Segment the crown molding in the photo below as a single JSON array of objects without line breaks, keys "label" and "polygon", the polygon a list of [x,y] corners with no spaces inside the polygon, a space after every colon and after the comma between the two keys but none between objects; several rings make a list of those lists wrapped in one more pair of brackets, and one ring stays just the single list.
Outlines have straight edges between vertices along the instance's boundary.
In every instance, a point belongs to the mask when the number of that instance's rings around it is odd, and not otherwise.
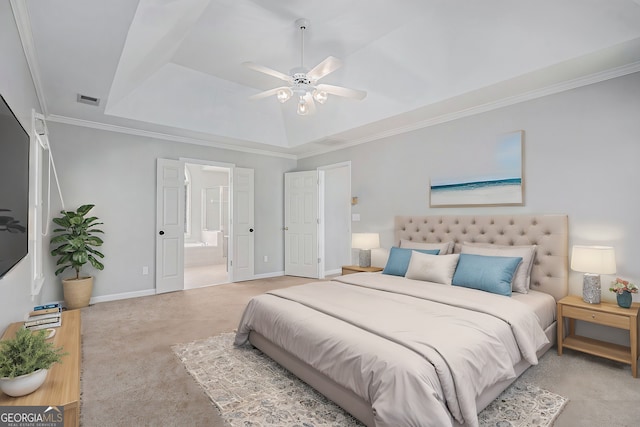
[{"label": "crown molding", "polygon": [[40,77],[36,51],[34,43],[30,18],[27,5],[25,0],[10,0],[11,6],[21,42],[36,94],[41,112],[46,116],[48,111],[41,79]]},{"label": "crown molding", "polygon": [[411,124],[390,129],[336,146],[298,155],[298,159],[306,158],[344,149],[373,141],[398,135],[462,118],[475,115],[550,95],[620,77],[640,71],[640,60],[626,65],[544,87],[513,96],[500,99],[487,103],[420,121]]},{"label": "crown molding", "polygon": [[232,145],[231,144],[194,138],[179,136],[158,132],[144,130],[92,121],[83,120],[54,114],[46,117],[46,121],[60,123],[89,128],[126,134],[163,140],[197,145],[209,147],[266,156],[277,157],[296,160],[296,155]]}]

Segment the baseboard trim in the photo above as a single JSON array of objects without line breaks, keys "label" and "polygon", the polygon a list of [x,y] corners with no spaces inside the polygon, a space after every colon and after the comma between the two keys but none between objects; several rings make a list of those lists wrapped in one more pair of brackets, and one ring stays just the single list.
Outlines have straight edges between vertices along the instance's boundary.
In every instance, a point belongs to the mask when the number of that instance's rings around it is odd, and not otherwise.
[{"label": "baseboard trim", "polygon": [[119,300],[146,296],[155,295],[156,293],[155,289],[148,289],[146,290],[138,291],[107,295],[94,297],[90,298],[90,304]]},{"label": "baseboard trim", "polygon": [[[123,293],[92,297],[90,300],[90,304],[134,298],[146,296],[156,295],[156,291],[155,288],[145,290]],[[280,271],[276,272],[266,273],[254,275],[251,280],[263,279],[284,276],[284,271]]]},{"label": "baseboard trim", "polygon": [[340,269],[337,269],[333,270],[325,271],[325,276],[335,275],[339,275],[342,274],[342,270]]},{"label": "baseboard trim", "polygon": [[267,273],[259,274],[254,274],[253,279],[251,280],[262,279],[284,276],[285,275],[284,271],[280,271],[276,272]]}]

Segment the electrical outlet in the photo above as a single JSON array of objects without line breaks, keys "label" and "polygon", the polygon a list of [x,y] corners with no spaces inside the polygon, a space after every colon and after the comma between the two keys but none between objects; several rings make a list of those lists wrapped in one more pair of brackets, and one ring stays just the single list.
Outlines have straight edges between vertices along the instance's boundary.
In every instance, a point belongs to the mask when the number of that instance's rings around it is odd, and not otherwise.
[{"label": "electrical outlet", "polygon": [[268,261],[268,256],[266,255],[264,255],[263,260],[266,264]]},{"label": "electrical outlet", "polygon": [[143,266],[142,269],[142,275],[147,275],[149,274],[149,270],[148,266]]}]

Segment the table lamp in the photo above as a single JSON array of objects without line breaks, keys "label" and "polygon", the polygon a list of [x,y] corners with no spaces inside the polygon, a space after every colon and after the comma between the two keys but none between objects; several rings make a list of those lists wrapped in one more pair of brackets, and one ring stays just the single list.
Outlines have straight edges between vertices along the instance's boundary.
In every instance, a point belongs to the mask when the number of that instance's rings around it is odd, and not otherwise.
[{"label": "table lamp", "polygon": [[371,249],[380,248],[379,239],[379,233],[352,233],[352,248],[356,249],[360,249],[359,254],[359,267],[371,267]]},{"label": "table lamp", "polygon": [[606,246],[573,246],[572,250],[571,269],[575,271],[584,272],[583,285],[583,300],[588,303],[595,304],[599,304],[601,300],[601,289],[600,274],[616,274],[616,268],[614,248]]}]

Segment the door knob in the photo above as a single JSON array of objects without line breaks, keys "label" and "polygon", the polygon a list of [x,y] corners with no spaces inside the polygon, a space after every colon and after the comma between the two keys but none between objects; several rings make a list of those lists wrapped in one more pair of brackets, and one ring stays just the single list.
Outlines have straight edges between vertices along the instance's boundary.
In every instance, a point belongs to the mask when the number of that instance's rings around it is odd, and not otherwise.
[{"label": "door knob", "polygon": [[161,236],[165,234],[165,233],[162,229],[160,232],[159,230],[159,235],[161,235]]},{"label": "door knob", "polygon": [[250,227],[249,232],[253,232],[254,230],[255,229],[251,228]]},{"label": "door knob", "polygon": [[288,227],[284,227],[283,230],[288,231]]}]

